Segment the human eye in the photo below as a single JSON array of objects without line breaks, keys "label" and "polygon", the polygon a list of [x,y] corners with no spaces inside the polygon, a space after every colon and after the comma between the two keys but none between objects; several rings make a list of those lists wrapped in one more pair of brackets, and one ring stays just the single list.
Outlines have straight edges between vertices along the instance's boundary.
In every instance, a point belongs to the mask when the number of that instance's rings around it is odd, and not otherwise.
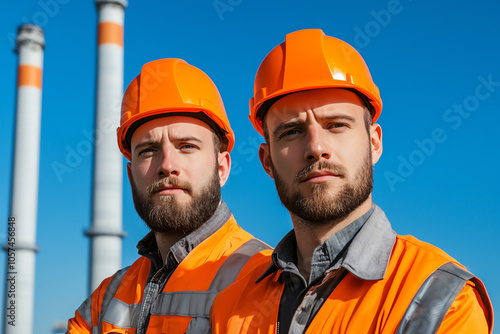
[{"label": "human eye", "polygon": [[293,128],[282,132],[279,136],[278,139],[288,138],[289,139],[301,133],[301,130],[297,128]]},{"label": "human eye", "polygon": [[327,128],[334,131],[342,131],[349,128],[350,127],[348,123],[340,122],[334,122],[328,124]]},{"label": "human eye", "polygon": [[138,156],[146,157],[151,155],[155,153],[153,152],[156,152],[156,148],[152,147],[145,147],[147,148],[140,149],[138,153]]},{"label": "human eye", "polygon": [[200,148],[196,145],[191,143],[182,143],[179,145],[179,149],[184,152],[191,152],[199,149]]}]

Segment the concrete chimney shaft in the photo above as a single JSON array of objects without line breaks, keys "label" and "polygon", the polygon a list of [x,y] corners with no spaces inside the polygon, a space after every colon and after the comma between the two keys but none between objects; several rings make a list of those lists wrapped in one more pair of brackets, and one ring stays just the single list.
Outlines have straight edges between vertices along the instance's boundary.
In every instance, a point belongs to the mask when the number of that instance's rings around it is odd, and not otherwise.
[{"label": "concrete chimney shaft", "polygon": [[5,293],[5,308],[7,315],[4,319],[4,334],[31,334],[33,329],[34,290],[35,272],[35,254],[38,250],[36,242],[37,208],[39,176],[40,135],[41,127],[41,114],[43,51],[45,46],[44,33],[39,26],[31,24],[24,24],[19,27],[16,42],[16,51],[18,55],[17,90],[16,113],[10,212],[7,231],[7,244],[3,247],[7,253],[7,263]]},{"label": "concrete chimney shaft", "polygon": [[121,267],[122,239],[126,235],[122,230],[122,156],[117,146],[116,129],[119,125],[121,104],[123,92],[123,67],[124,11],[128,1],[121,0],[95,0],[98,14],[98,41],[96,94],[95,141],[93,181],[92,216],[92,226],[86,233],[91,239],[89,293],[96,289],[103,279],[113,274]]}]

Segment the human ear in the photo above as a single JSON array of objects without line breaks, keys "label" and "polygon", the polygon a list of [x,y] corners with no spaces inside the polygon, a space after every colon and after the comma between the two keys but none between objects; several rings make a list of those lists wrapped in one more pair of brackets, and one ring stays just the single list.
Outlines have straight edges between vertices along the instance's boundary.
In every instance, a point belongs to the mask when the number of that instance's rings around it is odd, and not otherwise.
[{"label": "human ear", "polygon": [[129,161],[126,166],[127,166],[127,172],[129,181],[132,185],[132,177],[131,164]]},{"label": "human ear", "polygon": [[382,130],[380,125],[378,124],[373,124],[371,127],[371,137],[370,141],[371,143],[372,161],[372,165],[375,165],[378,161],[382,154],[383,149],[382,140]]},{"label": "human ear", "polygon": [[259,148],[259,157],[262,165],[266,173],[272,178],[274,178],[274,175],[271,166],[272,164],[270,154],[269,145],[266,143],[262,143]]},{"label": "human ear", "polygon": [[231,158],[229,152],[225,151],[218,154],[218,170],[220,182],[220,186],[222,187],[226,182],[229,176],[231,167]]}]

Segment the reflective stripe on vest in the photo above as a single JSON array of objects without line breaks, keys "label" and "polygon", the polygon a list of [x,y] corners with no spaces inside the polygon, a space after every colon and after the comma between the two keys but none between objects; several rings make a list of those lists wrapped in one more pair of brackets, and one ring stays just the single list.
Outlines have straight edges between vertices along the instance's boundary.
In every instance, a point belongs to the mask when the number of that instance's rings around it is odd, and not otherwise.
[{"label": "reflective stripe on vest", "polygon": [[208,317],[212,303],[219,291],[180,291],[178,292],[164,292],[159,295],[151,309],[151,315],[169,315],[193,317]]},{"label": "reflective stripe on vest", "polygon": [[214,290],[220,292],[235,281],[242,268],[252,256],[264,250],[271,249],[268,245],[257,239],[250,239],[242,245],[223,262],[215,276],[208,290],[210,291]]},{"label": "reflective stripe on vest", "polygon": [[101,330],[102,326],[101,326],[103,319],[102,314],[105,314],[104,318],[106,318],[107,311],[113,299],[114,295],[118,289],[129,267],[125,267],[117,272],[113,277],[110,282],[105,292],[101,306],[101,311],[98,316],[98,326],[94,326],[92,329],[94,334],[101,334]]},{"label": "reflective stripe on vest", "polygon": [[112,324],[121,328],[134,328],[138,320],[141,304],[127,304],[117,299],[112,299],[110,303],[102,320],[105,322]]},{"label": "reflective stripe on vest", "polygon": [[91,323],[92,309],[92,295],[90,295],[80,306],[77,311],[82,316],[89,326],[90,328],[92,323],[92,321]]},{"label": "reflective stripe on vest", "polygon": [[101,307],[101,311],[98,315],[98,326],[92,326],[92,298],[94,294],[91,294],[80,306],[77,311],[84,319],[90,327],[92,327],[92,334],[99,334],[98,328],[100,328],[101,320],[101,315],[106,309],[110,303],[112,298],[120,285],[123,278],[129,267],[126,267],[116,272],[109,284],[106,290]]},{"label": "reflective stripe on vest", "polygon": [[[432,334],[436,332],[450,307],[453,302],[468,280],[474,277],[472,274],[452,263],[446,263],[429,276],[419,289],[409,306],[398,328],[397,334]],[[340,274],[331,279],[330,277],[321,284],[309,290],[300,306],[293,317],[289,332],[292,333],[304,333],[307,329],[323,303],[329,296],[344,276]]]},{"label": "reflective stripe on vest", "polygon": [[[208,291],[193,291],[163,292],[156,299],[151,307],[151,315],[167,316],[171,315],[191,317],[194,318],[189,325],[188,333],[208,332],[210,328],[208,320],[212,303],[216,295],[234,281],[249,259],[254,255],[261,251],[270,247],[258,239],[250,239],[242,245],[224,261],[218,270],[211,283]],[[135,328],[138,326],[139,316],[142,304],[127,304],[117,299],[112,298],[118,289],[124,274],[114,283],[114,278],[110,283],[103,299],[103,312],[104,316],[102,321],[109,323],[121,328]],[[107,301],[107,296],[111,296],[111,300]],[[195,318],[206,318],[207,321],[200,319]],[[107,305],[106,310],[104,310],[104,305]],[[99,321],[99,329],[100,327],[101,321]]]},{"label": "reflective stripe on vest", "polygon": [[151,310],[151,314],[156,315],[173,315],[193,317],[209,317],[211,306],[217,294],[234,281],[243,267],[253,255],[270,247],[258,239],[250,239],[241,246],[224,261],[217,272],[212,281],[208,291],[192,291],[164,292],[160,294]]},{"label": "reflective stripe on vest", "polygon": [[430,276],[426,280],[422,285],[410,304],[398,328],[397,334],[410,334],[414,333],[425,334],[435,334],[451,305],[468,280],[474,277],[472,274],[452,263],[446,263],[438,269]]}]

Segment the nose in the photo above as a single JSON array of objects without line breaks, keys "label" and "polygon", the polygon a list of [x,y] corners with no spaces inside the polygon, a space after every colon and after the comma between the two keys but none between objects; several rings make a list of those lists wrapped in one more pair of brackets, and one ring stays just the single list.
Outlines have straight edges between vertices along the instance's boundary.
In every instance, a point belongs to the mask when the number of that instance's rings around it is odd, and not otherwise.
[{"label": "nose", "polygon": [[180,168],[178,164],[178,157],[175,148],[170,146],[163,147],[162,153],[159,157],[159,164],[157,170],[157,174],[161,177],[168,177],[172,175],[176,176],[180,176]]},{"label": "nose", "polygon": [[308,127],[307,131],[308,131],[306,138],[307,141],[306,148],[304,155],[304,159],[308,162],[313,162],[318,161],[321,159],[329,160],[332,154],[332,143],[324,129],[318,124],[313,124]]}]

